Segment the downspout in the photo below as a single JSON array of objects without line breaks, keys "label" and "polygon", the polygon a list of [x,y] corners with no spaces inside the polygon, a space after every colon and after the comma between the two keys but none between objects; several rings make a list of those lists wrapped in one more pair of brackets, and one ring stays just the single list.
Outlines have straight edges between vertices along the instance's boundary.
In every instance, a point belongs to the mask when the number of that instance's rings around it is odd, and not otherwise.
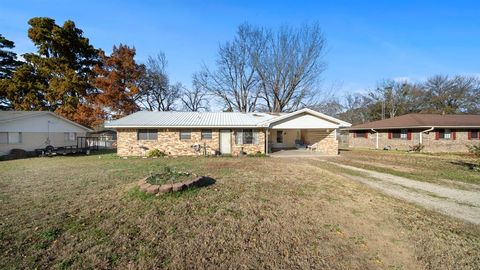
[{"label": "downspout", "polygon": [[422,137],[423,133],[433,131],[434,129],[434,127],[432,127],[428,129],[420,132],[420,135],[419,142],[422,146],[423,142],[423,138],[422,140],[423,136]]},{"label": "downspout", "polygon": [[375,129],[371,129],[371,131],[376,133],[376,149],[380,148],[379,147],[379,140],[378,133]]}]

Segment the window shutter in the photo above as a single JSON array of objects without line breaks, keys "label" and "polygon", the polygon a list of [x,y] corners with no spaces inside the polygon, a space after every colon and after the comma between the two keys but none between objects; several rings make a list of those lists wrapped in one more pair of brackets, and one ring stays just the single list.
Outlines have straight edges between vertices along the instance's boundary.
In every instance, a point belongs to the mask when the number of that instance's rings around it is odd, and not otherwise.
[{"label": "window shutter", "polygon": [[468,133],[468,140],[471,140],[472,139],[471,134],[472,136],[471,131],[471,130],[469,130]]},{"label": "window shutter", "polygon": [[355,130],[353,133],[353,137],[356,138],[357,136],[356,137],[357,134]]},{"label": "window shutter", "polygon": [[369,132],[367,131],[365,131],[365,138],[368,139],[368,136]]},{"label": "window shutter", "polygon": [[452,133],[452,140],[456,140],[456,131],[454,130],[450,133]]},{"label": "window shutter", "polygon": [[388,139],[392,139],[392,132],[388,132]]},{"label": "window shutter", "polygon": [[253,130],[253,144],[258,144],[258,140],[259,134],[258,130]]},{"label": "window shutter", "polygon": [[440,136],[439,131],[435,131],[435,140],[439,140]]},{"label": "window shutter", "polygon": [[410,131],[408,131],[407,136],[407,140],[412,140],[412,132]]},{"label": "window shutter", "polygon": [[236,132],[236,144],[238,145],[243,144],[243,130],[239,129]]}]

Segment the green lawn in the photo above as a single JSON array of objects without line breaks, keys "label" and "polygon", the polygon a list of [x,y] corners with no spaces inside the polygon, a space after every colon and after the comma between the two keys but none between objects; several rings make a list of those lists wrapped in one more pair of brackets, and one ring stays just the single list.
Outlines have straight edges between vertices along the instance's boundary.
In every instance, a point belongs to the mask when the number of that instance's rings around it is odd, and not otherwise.
[{"label": "green lawn", "polygon": [[[88,268],[92,269],[131,268],[135,269],[170,268],[330,268],[429,269],[454,268],[473,269],[480,264],[480,228],[388,197],[336,174],[333,168],[322,168],[303,160],[263,158],[189,158],[121,159],[112,154],[26,159],[0,162],[0,269]],[[156,197],[144,194],[136,188],[136,182],[147,175],[164,171],[165,166],[212,177],[217,181],[214,185]]]}]

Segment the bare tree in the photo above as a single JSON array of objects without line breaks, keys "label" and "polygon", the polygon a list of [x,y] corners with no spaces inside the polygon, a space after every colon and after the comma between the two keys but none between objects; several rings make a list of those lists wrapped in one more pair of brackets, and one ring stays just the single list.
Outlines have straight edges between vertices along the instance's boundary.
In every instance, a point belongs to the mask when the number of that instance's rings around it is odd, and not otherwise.
[{"label": "bare tree", "polygon": [[203,69],[201,72],[194,75],[194,80],[201,87],[220,100],[223,104],[225,110],[230,111],[250,112],[255,111],[259,94],[258,83],[258,79],[252,66],[249,41],[250,29],[248,26],[244,25],[239,27],[236,37],[232,42],[228,42],[219,47],[218,56],[216,63],[216,69],[213,71],[204,65]]},{"label": "bare tree", "polygon": [[320,75],[325,70],[325,64],[322,60],[326,44],[326,40],[318,24],[304,25],[299,28],[292,28],[287,26],[281,27],[277,32],[263,28],[258,28],[249,32],[250,39],[253,49],[251,50],[253,66],[260,80],[261,96],[268,110],[274,112],[291,111],[306,105],[309,100],[313,100],[314,96],[319,94],[318,84]]},{"label": "bare tree", "polygon": [[183,93],[181,97],[182,105],[183,103],[184,110],[189,111],[197,112],[198,111],[208,111],[208,101],[206,97],[207,94],[201,86],[194,80],[192,89],[188,89],[184,88]]},{"label": "bare tree", "polygon": [[469,76],[455,76],[452,78],[447,76],[437,75],[430,78],[422,85],[425,92],[425,98],[428,103],[427,111],[436,112],[444,114],[453,113],[476,113],[480,111],[480,82],[478,78]]},{"label": "bare tree", "polygon": [[349,122],[353,124],[365,123],[371,120],[369,114],[367,107],[365,105],[366,101],[363,95],[357,94],[345,94],[342,104],[344,111],[338,115],[339,118],[345,121]]},{"label": "bare tree", "polygon": [[169,78],[166,71],[167,61],[164,53],[159,53],[155,58],[149,57],[146,64],[146,69],[140,83],[140,91],[137,98],[137,103],[144,109],[152,111],[156,110],[159,111],[170,111],[175,110],[175,105],[181,94],[182,85],[178,83],[174,85],[170,85]]},{"label": "bare tree", "polygon": [[404,114],[407,108],[408,104],[408,100],[413,87],[414,86],[405,81],[403,82],[399,82],[392,80],[384,80],[376,90],[369,91],[365,98],[368,104],[377,104],[380,108],[380,119],[391,118],[396,116],[399,114]]}]

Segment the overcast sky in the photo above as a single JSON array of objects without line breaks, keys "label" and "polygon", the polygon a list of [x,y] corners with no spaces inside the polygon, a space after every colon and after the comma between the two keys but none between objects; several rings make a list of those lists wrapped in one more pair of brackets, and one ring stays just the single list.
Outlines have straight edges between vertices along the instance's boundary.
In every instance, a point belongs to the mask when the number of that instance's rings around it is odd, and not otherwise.
[{"label": "overcast sky", "polygon": [[149,56],[164,50],[169,62],[168,69],[173,82],[179,81],[190,87],[192,74],[200,69],[202,63],[213,65],[219,43],[232,39],[239,24],[244,22],[273,28],[286,24],[296,26],[306,22],[320,22],[328,43],[325,59],[328,67],[322,76],[324,88],[335,87],[340,93],[357,92],[374,87],[383,79],[406,79],[417,81],[434,74],[447,74],[480,75],[480,1],[411,1],[328,1],[333,3],[322,1],[99,1],[40,1],[2,0],[0,10],[0,33],[16,43],[15,51],[20,54],[36,49],[27,37],[28,19],[37,16],[52,17],[60,26],[67,19],[73,20],[95,47],[110,51],[114,44],[124,43],[137,48],[137,61],[142,62]]}]

